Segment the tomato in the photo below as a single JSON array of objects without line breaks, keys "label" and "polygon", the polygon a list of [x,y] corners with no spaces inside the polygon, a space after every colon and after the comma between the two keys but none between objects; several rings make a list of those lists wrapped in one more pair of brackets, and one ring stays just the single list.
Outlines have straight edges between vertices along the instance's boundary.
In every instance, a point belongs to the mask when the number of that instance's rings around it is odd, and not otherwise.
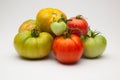
[{"label": "tomato", "polygon": [[74,29],[70,29],[69,32],[75,34],[79,36],[81,36],[81,34],[85,36],[87,34],[88,28],[88,24],[86,20],[80,15],[79,15],[75,17],[73,17],[67,21],[67,24],[69,28],[73,28]]},{"label": "tomato", "polygon": [[81,57],[83,53],[84,48],[83,43],[77,35],[71,34],[69,37],[65,38],[64,36],[60,36],[56,37],[53,43],[53,51],[57,60],[63,63],[73,63],[78,61]]},{"label": "tomato", "polygon": [[51,51],[52,46],[53,38],[49,33],[45,32],[38,33],[40,32],[34,29],[32,31],[24,30],[20,32],[15,36],[14,41],[14,46],[19,55],[25,58],[32,59],[44,58],[44,57],[48,55]]},{"label": "tomato", "polygon": [[38,25],[36,24],[36,20],[30,19],[25,21],[24,21],[19,28],[19,32],[23,31],[24,30],[30,30],[30,31],[34,29],[36,29],[40,31],[40,29]]},{"label": "tomato", "polygon": [[89,30],[89,33],[84,40],[84,45],[85,49],[84,52],[84,56],[88,58],[95,58],[101,56],[105,50],[107,43],[107,41],[105,37],[97,33],[92,31],[93,30]]},{"label": "tomato", "polygon": [[41,30],[47,32],[52,33],[51,29],[50,28],[50,24],[53,22],[57,21],[61,18],[66,19],[66,17],[65,13],[55,8],[44,8],[42,9],[37,13],[36,18],[37,23],[40,27]]},{"label": "tomato", "polygon": [[53,33],[58,36],[64,33],[64,32],[67,28],[67,26],[65,22],[61,21],[59,22],[53,22],[50,26]]}]

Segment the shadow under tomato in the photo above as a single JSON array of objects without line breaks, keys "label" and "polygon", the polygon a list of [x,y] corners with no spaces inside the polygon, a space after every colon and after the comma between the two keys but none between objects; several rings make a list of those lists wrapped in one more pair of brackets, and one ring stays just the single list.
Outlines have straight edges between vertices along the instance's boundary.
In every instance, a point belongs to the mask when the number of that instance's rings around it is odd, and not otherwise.
[{"label": "shadow under tomato", "polygon": [[46,56],[43,58],[32,59],[23,57],[21,56],[19,56],[19,58],[24,60],[33,61],[43,60],[47,60],[48,58],[48,56]]},{"label": "shadow under tomato", "polygon": [[84,59],[94,60],[105,59],[107,58],[107,55],[101,55],[93,58],[89,58],[84,56],[81,57]]},{"label": "shadow under tomato", "polygon": [[64,63],[59,61],[57,61],[63,65],[71,66],[79,64],[77,63],[79,62],[68,63]]},{"label": "shadow under tomato", "polygon": [[70,66],[74,66],[81,65],[83,63],[83,59],[81,59],[75,62],[69,63],[65,63],[61,62],[56,59],[56,62],[61,65]]},{"label": "shadow under tomato", "polygon": [[17,59],[19,59],[29,61],[42,61],[51,60],[55,60],[54,54],[51,52],[49,55],[42,58],[32,59],[23,57],[18,54],[14,57]]}]

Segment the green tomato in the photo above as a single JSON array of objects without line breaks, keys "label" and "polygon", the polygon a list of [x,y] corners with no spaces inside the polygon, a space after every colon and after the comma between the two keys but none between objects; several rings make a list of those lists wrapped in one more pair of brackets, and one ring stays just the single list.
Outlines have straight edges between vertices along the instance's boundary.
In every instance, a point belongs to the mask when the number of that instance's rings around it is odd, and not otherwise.
[{"label": "green tomato", "polygon": [[85,47],[84,52],[84,56],[88,58],[95,58],[101,56],[105,50],[107,43],[107,41],[105,37],[101,35],[100,35],[97,33],[90,31],[93,33],[87,32],[90,33],[89,36],[84,39],[84,49]]},{"label": "green tomato", "polygon": [[14,41],[14,46],[19,55],[25,58],[32,59],[44,58],[46,56],[51,52],[52,42],[53,42],[53,38],[49,33],[45,32],[43,32],[39,33],[38,31],[34,30],[30,31],[26,30],[24,30],[20,32],[15,36]]},{"label": "green tomato", "polygon": [[51,27],[52,32],[56,35],[58,36],[62,34],[63,34],[67,27],[68,26],[64,23],[66,22],[61,21],[59,22],[53,22],[50,27]]}]

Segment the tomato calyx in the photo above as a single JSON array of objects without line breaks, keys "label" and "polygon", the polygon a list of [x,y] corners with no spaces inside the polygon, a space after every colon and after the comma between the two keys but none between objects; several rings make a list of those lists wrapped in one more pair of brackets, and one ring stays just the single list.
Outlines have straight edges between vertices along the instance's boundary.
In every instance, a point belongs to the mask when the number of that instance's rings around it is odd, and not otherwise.
[{"label": "tomato calyx", "polygon": [[38,30],[34,29],[31,31],[31,36],[37,38],[38,37],[40,32]]},{"label": "tomato calyx", "polygon": [[88,32],[86,37],[90,37],[88,38],[92,37],[93,38],[99,34],[100,34],[100,32],[94,31],[89,28]]},{"label": "tomato calyx", "polygon": [[84,17],[82,15],[78,15],[77,14],[76,19],[82,19]]},{"label": "tomato calyx", "polygon": [[[70,19],[66,19],[65,20],[64,15],[61,14],[61,17],[58,21],[58,22],[63,21],[66,23],[69,21],[72,21],[71,17]],[[78,19],[82,19],[85,18],[81,15],[78,15],[74,18]]]},{"label": "tomato calyx", "polygon": [[[81,15],[78,15],[74,18],[78,19],[82,19],[85,18]],[[68,19],[67,18],[66,23],[69,21],[72,21],[71,17],[70,19]]]},{"label": "tomato calyx", "polygon": [[61,18],[57,21],[60,22],[62,21],[66,23],[66,20],[63,14],[61,14]]}]

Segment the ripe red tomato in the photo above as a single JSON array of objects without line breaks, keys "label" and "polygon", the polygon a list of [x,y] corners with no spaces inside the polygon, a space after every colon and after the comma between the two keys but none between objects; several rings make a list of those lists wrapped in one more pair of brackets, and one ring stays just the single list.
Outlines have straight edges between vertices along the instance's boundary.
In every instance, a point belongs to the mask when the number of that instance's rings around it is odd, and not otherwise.
[{"label": "ripe red tomato", "polygon": [[69,28],[73,28],[69,30],[69,32],[75,34],[79,36],[81,36],[81,34],[85,36],[86,34],[87,36],[88,28],[88,24],[86,20],[80,15],[79,15],[75,17],[73,17],[67,21],[67,24]]},{"label": "ripe red tomato", "polygon": [[64,36],[60,36],[56,37],[53,43],[53,51],[57,60],[63,63],[73,63],[78,61],[81,57],[83,53],[84,48],[83,43],[80,39],[79,36],[72,34],[71,33],[70,37],[65,38]]}]

